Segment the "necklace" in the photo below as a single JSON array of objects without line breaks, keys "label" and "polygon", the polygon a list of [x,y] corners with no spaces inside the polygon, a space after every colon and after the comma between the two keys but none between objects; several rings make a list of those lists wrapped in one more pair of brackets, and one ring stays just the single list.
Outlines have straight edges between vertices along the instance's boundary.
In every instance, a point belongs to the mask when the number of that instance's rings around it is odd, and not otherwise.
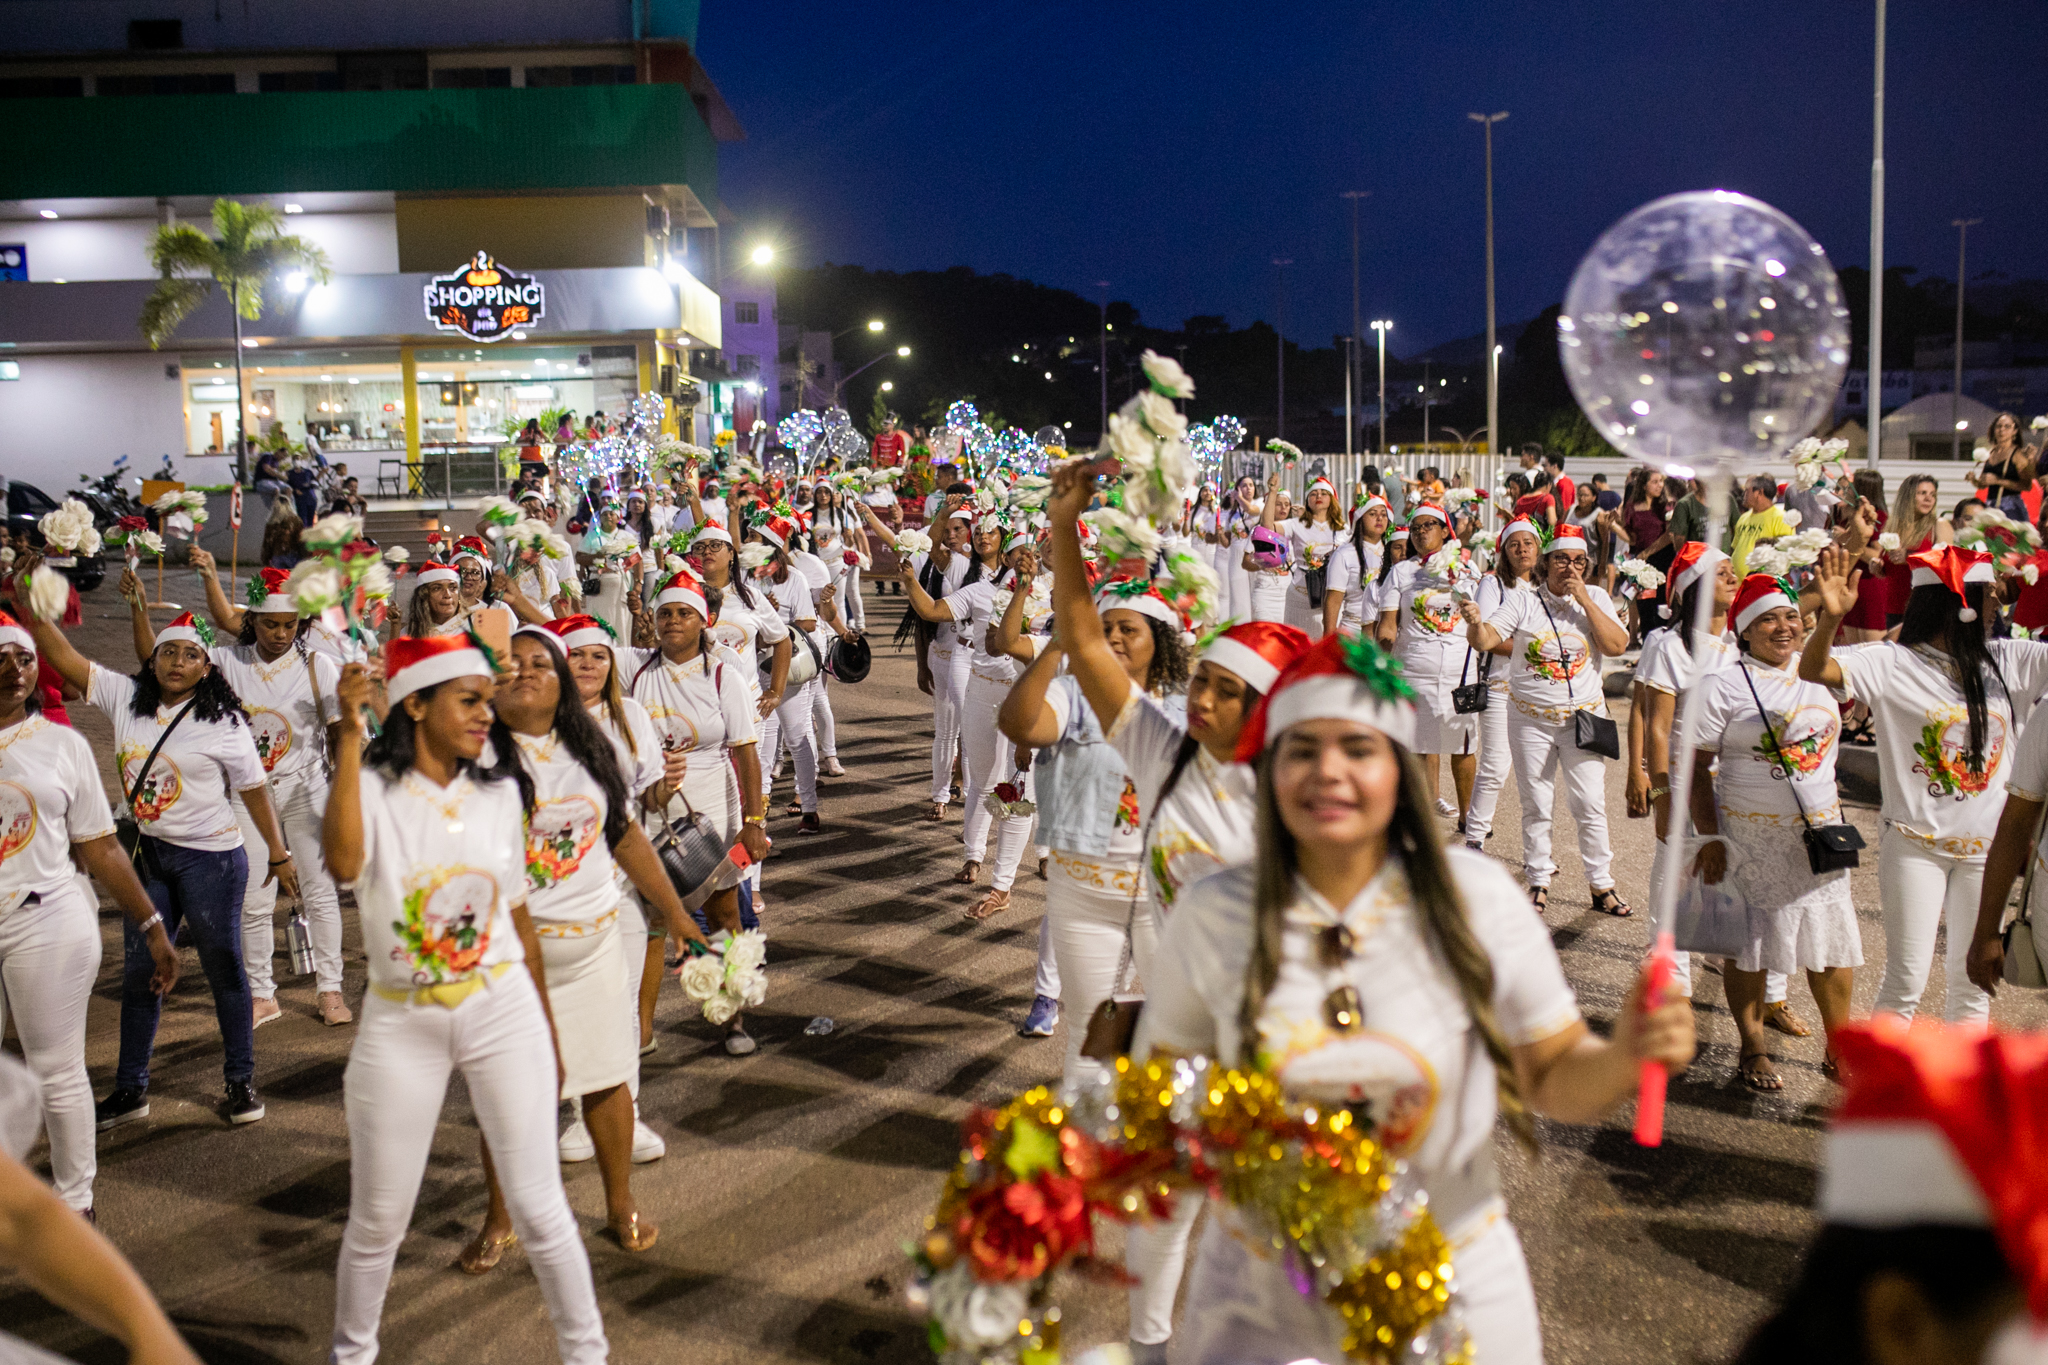
[{"label": "necklace", "polygon": [[271,664],[264,664],[259,655],[253,666],[260,681],[267,685],[271,683],[296,662],[296,651],[289,649]]},{"label": "necklace", "polygon": [[515,741],[536,763],[545,764],[552,761],[558,739],[557,732],[551,729],[546,735],[535,737],[514,730],[513,735]]},{"label": "necklace", "polygon": [[407,790],[421,799],[447,821],[446,830],[448,834],[460,834],[464,828],[460,815],[460,807],[465,794],[464,785],[467,779],[459,774],[444,792],[436,793],[431,785],[417,778],[415,771],[409,769],[402,784]]}]

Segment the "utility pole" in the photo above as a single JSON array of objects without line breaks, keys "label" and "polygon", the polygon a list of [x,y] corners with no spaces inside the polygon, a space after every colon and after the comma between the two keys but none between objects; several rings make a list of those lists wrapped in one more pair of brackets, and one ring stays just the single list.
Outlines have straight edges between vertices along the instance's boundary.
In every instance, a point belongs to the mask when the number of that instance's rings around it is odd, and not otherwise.
[{"label": "utility pole", "polygon": [[1386,337],[1394,324],[1389,320],[1375,320],[1372,325],[1378,336],[1379,435],[1377,453],[1384,454],[1386,447],[1387,404],[1386,393]]},{"label": "utility pole", "polygon": [[1876,23],[1873,144],[1871,178],[1871,218],[1867,358],[1867,435],[1866,468],[1879,469],[1881,412],[1884,222],[1884,164],[1883,155],[1886,15],[1886,0],[1876,0]]},{"label": "utility pole", "polygon": [[1100,409],[1099,442],[1107,444],[1107,408],[1106,318],[1107,292],[1111,285],[1106,281],[1097,281],[1096,286],[1103,291],[1100,307],[1099,355]]},{"label": "utility pole", "polygon": [[1354,455],[1353,376],[1357,339],[1355,335],[1344,337],[1345,349],[1344,397],[1346,426],[1345,451],[1347,459]]},{"label": "utility pole", "polygon": [[1491,362],[1496,346],[1493,185],[1491,147],[1492,126],[1510,115],[1502,111],[1489,115],[1470,113],[1467,118],[1483,124],[1485,136],[1485,201],[1486,345],[1486,353],[1489,360],[1487,402],[1488,432],[1484,454],[1493,455],[1498,444],[1498,408],[1497,375]]},{"label": "utility pole", "polygon": [[1277,376],[1276,439],[1284,439],[1285,390],[1284,385],[1284,307],[1285,301],[1284,268],[1292,264],[1292,258],[1276,258],[1272,259],[1276,269],[1278,298],[1276,334]]},{"label": "utility pole", "polygon": [[[1352,336],[1354,344],[1347,371],[1347,385],[1353,393],[1362,392],[1362,357],[1357,352],[1356,342],[1362,335],[1362,318],[1360,304],[1360,200],[1370,196],[1370,191],[1342,191],[1340,196],[1351,201],[1353,299]],[[1347,454],[1352,448],[1352,433],[1347,433]],[[1347,411],[1347,427],[1351,426],[1351,415]]]},{"label": "utility pole", "polygon": [[1954,219],[1951,224],[1959,229],[1959,241],[1953,375],[1951,413],[1952,460],[1959,459],[1961,432],[1960,406],[1963,366],[1965,277],[1967,228],[1980,224],[1983,219]]}]

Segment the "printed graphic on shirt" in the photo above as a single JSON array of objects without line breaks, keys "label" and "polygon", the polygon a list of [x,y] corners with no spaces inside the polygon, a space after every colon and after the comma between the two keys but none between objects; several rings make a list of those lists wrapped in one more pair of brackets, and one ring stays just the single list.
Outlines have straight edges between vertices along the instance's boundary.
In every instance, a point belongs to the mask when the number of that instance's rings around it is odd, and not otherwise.
[{"label": "printed graphic on shirt", "polygon": [[691,716],[684,712],[672,710],[658,704],[650,704],[648,708],[649,716],[662,740],[664,749],[694,750],[700,746],[700,734]]},{"label": "printed graphic on shirt", "polygon": [[1119,799],[1114,818],[1115,829],[1122,831],[1133,831],[1139,828],[1140,816],[1138,798],[1132,781],[1127,776],[1125,785]]},{"label": "printed graphic on shirt", "polygon": [[1343,1104],[1358,1122],[1396,1156],[1410,1155],[1428,1134],[1439,1096],[1439,1081],[1423,1055],[1399,1036],[1367,1030],[1353,1035],[1337,1034],[1318,1020],[1296,1020],[1281,1034],[1270,1017],[1262,1028],[1266,1054],[1291,1094],[1329,1104]]},{"label": "printed graphic on shirt", "polygon": [[0,863],[5,861],[29,845],[37,829],[38,813],[33,796],[24,788],[12,782],[0,781]]},{"label": "printed graphic on shirt", "polygon": [[1191,833],[1176,826],[1169,825],[1157,830],[1147,857],[1151,877],[1162,908],[1170,910],[1175,904],[1179,891],[1187,885],[1220,870],[1222,863],[1208,844]]},{"label": "printed graphic on shirt", "polygon": [[1449,634],[1462,624],[1455,599],[1451,593],[1435,590],[1424,590],[1415,594],[1410,603],[1410,614],[1418,624],[1438,634]]},{"label": "printed graphic on shirt", "polygon": [[[162,819],[182,796],[182,778],[179,770],[168,753],[160,751],[149,769],[149,774],[133,800],[133,812],[138,824],[147,824]],[[133,790],[143,763],[149,756],[149,749],[132,744],[122,746],[119,752],[124,791]]]},{"label": "printed graphic on shirt", "polygon": [[1789,714],[1770,712],[1770,722],[1783,757],[1783,766],[1773,759],[1768,742],[1761,732],[1752,751],[1757,758],[1769,765],[1773,777],[1782,780],[1790,776],[1801,776],[1813,773],[1823,765],[1839,731],[1839,710],[1832,706],[1806,704]]},{"label": "printed graphic on shirt", "polygon": [[293,730],[285,716],[268,708],[252,707],[249,712],[253,740],[264,769],[267,774],[292,750]]},{"label": "printed graphic on shirt", "polygon": [[710,626],[714,642],[744,655],[747,649],[748,637],[746,632],[738,626],[729,622],[723,621]]},{"label": "printed graphic on shirt", "polygon": [[1586,639],[1575,631],[1567,628],[1556,632],[1544,631],[1533,635],[1525,649],[1524,661],[1532,672],[1550,681],[1566,681],[1578,677],[1585,669],[1590,658],[1590,651]]},{"label": "printed graphic on shirt", "polygon": [[526,864],[529,883],[533,890],[545,889],[566,880],[576,872],[602,832],[602,821],[595,803],[581,795],[539,803],[531,818],[526,845]]},{"label": "printed graphic on shirt", "polygon": [[391,924],[400,941],[391,951],[393,960],[407,965],[417,986],[455,981],[472,974],[489,948],[490,926],[498,892],[495,880],[488,872],[460,867],[422,869],[404,881],[403,918]]},{"label": "printed graphic on shirt", "polygon": [[1925,713],[1928,721],[1913,749],[1920,761],[1911,770],[1927,777],[1929,796],[1951,796],[1960,801],[1980,795],[1988,788],[1992,774],[1997,771],[2005,739],[2004,726],[1998,714],[1987,709],[1985,717],[1985,744],[1981,767],[1973,771],[1969,763],[1969,725],[1965,706],[1941,706]]}]

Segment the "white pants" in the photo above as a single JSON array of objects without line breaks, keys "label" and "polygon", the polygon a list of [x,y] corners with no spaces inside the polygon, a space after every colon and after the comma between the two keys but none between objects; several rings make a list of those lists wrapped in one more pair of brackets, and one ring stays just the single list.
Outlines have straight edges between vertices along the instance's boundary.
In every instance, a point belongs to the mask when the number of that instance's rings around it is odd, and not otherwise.
[{"label": "white pants", "polygon": [[1289,594],[1287,574],[1262,571],[1248,574],[1249,594],[1248,599],[1250,618],[1255,621],[1280,623],[1286,620]]},{"label": "white pants", "polygon": [[368,1365],[379,1356],[378,1328],[395,1258],[411,1218],[452,1071],[461,1069],[514,1226],[535,1272],[555,1328],[560,1358],[571,1365],[598,1365],[608,1359],[608,1345],[597,1306],[589,1261],[563,1187],[557,1153],[555,1060],[548,1024],[530,976],[520,964],[452,1009],[433,1004],[402,1004],[368,993],[343,1083],[351,1159],[351,1205],[337,1268],[336,1322],[330,1361],[337,1365]]},{"label": "white pants", "polygon": [[1549,725],[1515,708],[1508,723],[1522,813],[1524,879],[1531,888],[1547,887],[1556,869],[1551,850],[1552,811],[1560,769],[1565,780],[1567,802],[1578,827],[1579,847],[1589,885],[1595,892],[1613,887],[1612,857],[1604,807],[1605,761],[1599,755],[1579,749],[1574,742],[1572,724]]},{"label": "white pants", "polygon": [[1220,558],[1219,575],[1227,586],[1229,606],[1228,619],[1242,622],[1251,620],[1250,575],[1243,567],[1242,558],[1250,543],[1245,540],[1235,540],[1223,546]]},{"label": "white pants", "polygon": [[[1470,805],[1465,817],[1465,836],[1468,842],[1483,843],[1491,831],[1499,797],[1511,773],[1513,765],[1508,730],[1508,717],[1513,705],[1502,691],[1490,690],[1488,708],[1478,714],[1480,737],[1479,757]],[[1505,664],[1504,660],[1495,659],[1495,663]]]},{"label": "white pants", "polygon": [[[299,878],[302,902],[311,932],[318,992],[341,992],[343,981],[342,941],[343,925],[337,886],[326,870],[322,831],[328,787],[316,777],[307,777],[271,789],[272,802]],[[258,864],[267,860],[267,846],[239,796],[231,802],[252,864],[242,907],[243,960],[254,998],[274,998],[275,907],[281,889],[274,879],[266,885]]]},{"label": "white pants", "polygon": [[1041,918],[1041,926],[1038,938],[1037,959],[1034,975],[1034,995],[1058,1000],[1061,993],[1061,983],[1053,940],[1052,917],[1049,908]]},{"label": "white pants", "polygon": [[[985,861],[989,830],[997,821],[985,802],[995,786],[1016,776],[1016,746],[1001,735],[996,726],[996,714],[1011,685],[971,673],[964,692],[960,740],[960,749],[965,778],[965,801],[962,838],[967,861]],[[1035,820],[1034,816],[1012,816],[1001,821],[993,888],[1010,890]],[[1028,800],[1036,789],[1029,768],[1023,775]]]},{"label": "white pants", "polygon": [[20,906],[0,921],[0,1034],[4,1034],[10,1011],[28,1067],[40,1084],[44,1119],[50,1142],[54,1190],[67,1206],[80,1211],[92,1208],[96,1161],[95,1107],[85,1057],[87,1007],[102,958],[96,897],[88,897],[84,878],[69,878],[43,894],[39,904]]},{"label": "white pants", "polygon": [[942,806],[950,801],[953,763],[959,746],[966,687],[969,674],[970,652],[966,645],[944,648],[934,645],[928,650],[928,661],[933,683],[934,740],[932,754],[932,801]]},{"label": "white pants", "polygon": [[1091,1083],[1106,1070],[1101,1063],[1082,1057],[1080,1050],[1089,1020],[1098,1005],[1124,986],[1117,969],[1124,960],[1125,926],[1130,925],[1131,958],[1125,972],[1133,965],[1141,979],[1149,978],[1157,933],[1149,899],[1141,890],[1132,898],[1141,870],[1055,850],[1051,854],[1046,901],[1067,1041],[1062,1083],[1073,1089]]},{"label": "white pants", "polygon": [[843,567],[836,580],[839,591],[836,598],[837,607],[843,622],[849,630],[860,632],[865,630],[864,603],[861,596],[861,569],[856,565]]},{"label": "white pants", "polygon": [[1873,1012],[1898,1014],[1910,1018],[1915,1014],[1932,967],[1936,936],[1944,921],[1947,925],[1945,1022],[1982,1022],[1989,1018],[1989,996],[1967,978],[1967,949],[1974,936],[1985,857],[1957,858],[1934,853],[1887,825],[1880,840],[1880,888],[1887,957]]},{"label": "white pants", "polygon": [[762,766],[762,790],[765,798],[772,788],[774,760],[781,744],[786,744],[794,759],[796,789],[802,809],[806,814],[817,811],[817,749],[812,729],[813,689],[820,687],[820,680],[814,677],[787,693],[783,702],[762,722],[759,753]]},{"label": "white pants", "polygon": [[1190,1232],[1205,1200],[1202,1194],[1189,1192],[1176,1197],[1172,1217],[1157,1223],[1131,1225],[1126,1240],[1126,1270],[1138,1281],[1128,1290],[1129,1340],[1143,1345],[1167,1342],[1172,1335],[1174,1303],[1186,1262]]},{"label": "white pants", "polygon": [[822,674],[813,680],[814,692],[812,712],[813,727],[818,754],[821,759],[836,759],[836,721],[829,696],[828,686],[829,678]]}]

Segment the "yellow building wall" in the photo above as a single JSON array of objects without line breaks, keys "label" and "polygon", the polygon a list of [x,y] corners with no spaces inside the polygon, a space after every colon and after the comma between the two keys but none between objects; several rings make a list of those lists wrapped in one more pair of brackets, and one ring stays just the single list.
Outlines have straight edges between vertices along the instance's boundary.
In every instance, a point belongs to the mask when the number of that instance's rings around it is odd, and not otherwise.
[{"label": "yellow building wall", "polygon": [[442,272],[454,269],[481,249],[514,270],[638,267],[650,264],[644,198],[634,195],[398,199],[395,207],[400,272]]}]

